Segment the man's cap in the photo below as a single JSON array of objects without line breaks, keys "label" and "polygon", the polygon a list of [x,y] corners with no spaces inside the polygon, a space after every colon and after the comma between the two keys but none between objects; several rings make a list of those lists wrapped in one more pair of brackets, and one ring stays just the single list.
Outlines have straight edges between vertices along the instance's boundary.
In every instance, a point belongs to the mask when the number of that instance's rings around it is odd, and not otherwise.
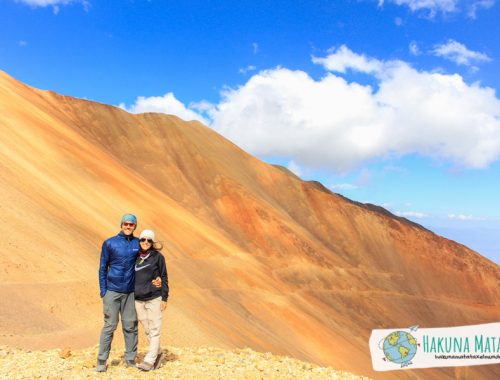
[{"label": "man's cap", "polygon": [[128,214],[123,215],[121,219],[120,226],[125,222],[129,222],[134,223],[137,227],[137,219],[135,215],[127,213]]}]

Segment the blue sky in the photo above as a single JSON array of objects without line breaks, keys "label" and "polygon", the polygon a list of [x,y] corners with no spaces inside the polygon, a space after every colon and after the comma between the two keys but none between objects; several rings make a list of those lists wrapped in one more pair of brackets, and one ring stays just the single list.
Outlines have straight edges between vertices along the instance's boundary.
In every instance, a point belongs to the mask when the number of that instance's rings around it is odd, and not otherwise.
[{"label": "blue sky", "polygon": [[0,69],[32,86],[123,107],[131,112],[154,111],[172,113],[186,119],[199,119],[262,160],[287,166],[303,178],[319,180],[334,191],[358,201],[376,203],[480,252],[499,264],[500,260],[500,137],[500,29],[498,25],[500,6],[495,0],[467,0],[247,1],[154,1],[1,0],[0,5]]}]

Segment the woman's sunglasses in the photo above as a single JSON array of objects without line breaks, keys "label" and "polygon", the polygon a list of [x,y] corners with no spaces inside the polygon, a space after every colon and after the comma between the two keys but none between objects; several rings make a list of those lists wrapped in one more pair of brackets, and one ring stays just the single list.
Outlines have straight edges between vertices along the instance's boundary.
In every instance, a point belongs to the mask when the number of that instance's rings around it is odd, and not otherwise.
[{"label": "woman's sunglasses", "polygon": [[128,227],[133,227],[136,225],[133,223],[129,222],[126,222],[122,223],[123,226]]},{"label": "woman's sunglasses", "polygon": [[146,242],[146,241],[150,244],[154,243],[153,242],[153,241],[152,239],[142,238],[141,237],[140,242]]}]

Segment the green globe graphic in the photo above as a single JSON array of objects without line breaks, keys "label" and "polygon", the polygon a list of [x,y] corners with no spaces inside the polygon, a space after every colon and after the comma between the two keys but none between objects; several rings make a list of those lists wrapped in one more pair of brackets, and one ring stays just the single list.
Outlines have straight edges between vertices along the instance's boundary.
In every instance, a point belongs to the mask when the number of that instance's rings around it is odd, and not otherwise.
[{"label": "green globe graphic", "polygon": [[383,344],[383,351],[386,358],[390,361],[399,364],[405,364],[409,362],[415,355],[417,350],[417,344],[415,338],[410,334],[406,332],[402,331],[395,331],[390,334],[384,339]]}]

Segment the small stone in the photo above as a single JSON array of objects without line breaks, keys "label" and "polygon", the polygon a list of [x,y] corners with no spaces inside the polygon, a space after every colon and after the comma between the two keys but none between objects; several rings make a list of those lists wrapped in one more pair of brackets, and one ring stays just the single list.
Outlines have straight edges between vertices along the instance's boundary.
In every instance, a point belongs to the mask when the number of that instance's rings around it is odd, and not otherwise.
[{"label": "small stone", "polygon": [[96,360],[92,359],[88,359],[83,362],[82,366],[86,368],[93,368],[96,363]]},{"label": "small stone", "polygon": [[64,349],[60,351],[59,356],[60,358],[65,359],[69,358],[71,355],[71,350],[68,348],[64,348]]},{"label": "small stone", "polygon": [[167,351],[166,354],[165,359],[167,362],[170,361],[174,361],[179,359],[179,356],[172,352]]},{"label": "small stone", "polygon": [[118,366],[121,362],[121,360],[119,359],[113,359],[110,364],[112,366]]}]

